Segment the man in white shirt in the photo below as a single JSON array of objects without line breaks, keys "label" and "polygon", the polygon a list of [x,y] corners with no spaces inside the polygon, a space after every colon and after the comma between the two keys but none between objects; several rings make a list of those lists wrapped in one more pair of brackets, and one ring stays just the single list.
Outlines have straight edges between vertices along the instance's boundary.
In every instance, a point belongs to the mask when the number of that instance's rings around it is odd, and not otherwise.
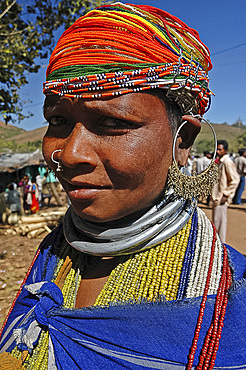
[{"label": "man in white shirt", "polygon": [[227,218],[227,212],[228,204],[231,203],[240,180],[235,164],[230,158],[228,153],[228,144],[226,140],[218,140],[217,145],[217,154],[219,158],[218,166],[219,172],[219,181],[214,187],[212,191],[211,197],[212,201],[212,219],[215,226],[222,242],[226,242]]}]

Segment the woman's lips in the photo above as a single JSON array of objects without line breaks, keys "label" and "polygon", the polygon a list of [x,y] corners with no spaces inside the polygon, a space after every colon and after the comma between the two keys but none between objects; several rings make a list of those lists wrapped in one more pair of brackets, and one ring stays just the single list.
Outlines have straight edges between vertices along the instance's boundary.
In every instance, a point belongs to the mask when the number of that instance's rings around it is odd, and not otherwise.
[{"label": "woman's lips", "polygon": [[99,195],[106,190],[108,190],[112,189],[112,186],[106,185],[100,185],[88,183],[76,183],[76,186],[75,184],[70,182],[71,183],[67,183],[67,188],[69,197],[74,199],[75,200],[87,200],[92,199]]}]

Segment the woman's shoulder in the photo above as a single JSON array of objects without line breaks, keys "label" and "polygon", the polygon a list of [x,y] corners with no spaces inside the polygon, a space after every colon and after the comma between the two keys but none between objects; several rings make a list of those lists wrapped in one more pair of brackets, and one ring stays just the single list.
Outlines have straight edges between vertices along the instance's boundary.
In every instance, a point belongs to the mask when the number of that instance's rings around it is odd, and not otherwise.
[{"label": "woman's shoulder", "polygon": [[64,242],[63,225],[62,223],[61,223],[46,236],[42,241],[39,247],[41,253],[42,253],[46,250],[51,248],[50,247],[56,248],[56,249]]},{"label": "woman's shoulder", "polygon": [[26,277],[27,279],[27,283],[30,283],[36,281],[48,280],[49,282],[53,276],[54,270],[57,264],[57,260],[63,245],[64,245],[64,238],[62,229],[62,224],[58,225],[53,231],[46,236],[41,243],[38,248],[33,261],[31,265],[28,270]]},{"label": "woman's shoulder", "polygon": [[225,244],[228,251],[229,259],[231,267],[234,273],[234,277],[236,280],[245,278],[246,276],[246,257],[234,248],[229,245]]}]

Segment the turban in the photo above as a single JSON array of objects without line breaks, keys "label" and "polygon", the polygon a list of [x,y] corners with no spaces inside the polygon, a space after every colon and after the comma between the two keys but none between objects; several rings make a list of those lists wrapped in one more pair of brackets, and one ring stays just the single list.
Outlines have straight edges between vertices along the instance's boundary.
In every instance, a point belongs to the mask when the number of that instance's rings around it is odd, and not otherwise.
[{"label": "turban", "polygon": [[212,67],[209,50],[201,41],[198,33],[174,16],[160,9],[151,6],[126,4],[118,2],[111,5],[106,5],[96,8],[80,18],[62,34],[51,56],[46,75],[46,81],[44,85],[44,93],[77,98],[105,98],[135,92],[158,88],[165,89],[167,97],[178,104],[182,113],[191,113],[203,115],[210,100],[211,92],[208,87],[208,72]]}]

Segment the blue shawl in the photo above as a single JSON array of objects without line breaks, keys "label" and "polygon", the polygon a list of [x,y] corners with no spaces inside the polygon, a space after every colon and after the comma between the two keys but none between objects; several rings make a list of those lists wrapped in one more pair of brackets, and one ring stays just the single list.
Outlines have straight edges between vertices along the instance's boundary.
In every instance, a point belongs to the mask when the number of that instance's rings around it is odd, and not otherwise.
[{"label": "blue shawl", "polygon": [[[138,304],[113,305],[108,307],[93,307],[78,309],[62,309],[63,298],[60,290],[51,280],[57,260],[53,245],[60,232],[59,228],[43,242],[40,248],[41,252],[37,258],[4,328],[0,345],[1,352],[5,351],[9,352],[17,345],[22,350],[29,349],[37,343],[41,327],[47,327],[50,335],[49,350],[49,364],[48,369],[86,369],[161,369],[170,370],[186,368],[188,354],[192,343],[202,297],[171,301],[162,300],[154,303],[143,302]],[[246,260],[241,254],[228,246],[230,261],[233,273],[233,283],[230,289],[229,298],[223,329],[214,369],[246,369],[246,322],[245,318],[246,310],[246,279],[245,281]],[[216,296],[210,294],[206,303],[206,307],[194,361],[194,367],[198,362],[201,348],[212,318]],[[19,342],[13,334],[15,328],[19,328]],[[26,333],[29,333],[29,341],[24,338]]]}]

